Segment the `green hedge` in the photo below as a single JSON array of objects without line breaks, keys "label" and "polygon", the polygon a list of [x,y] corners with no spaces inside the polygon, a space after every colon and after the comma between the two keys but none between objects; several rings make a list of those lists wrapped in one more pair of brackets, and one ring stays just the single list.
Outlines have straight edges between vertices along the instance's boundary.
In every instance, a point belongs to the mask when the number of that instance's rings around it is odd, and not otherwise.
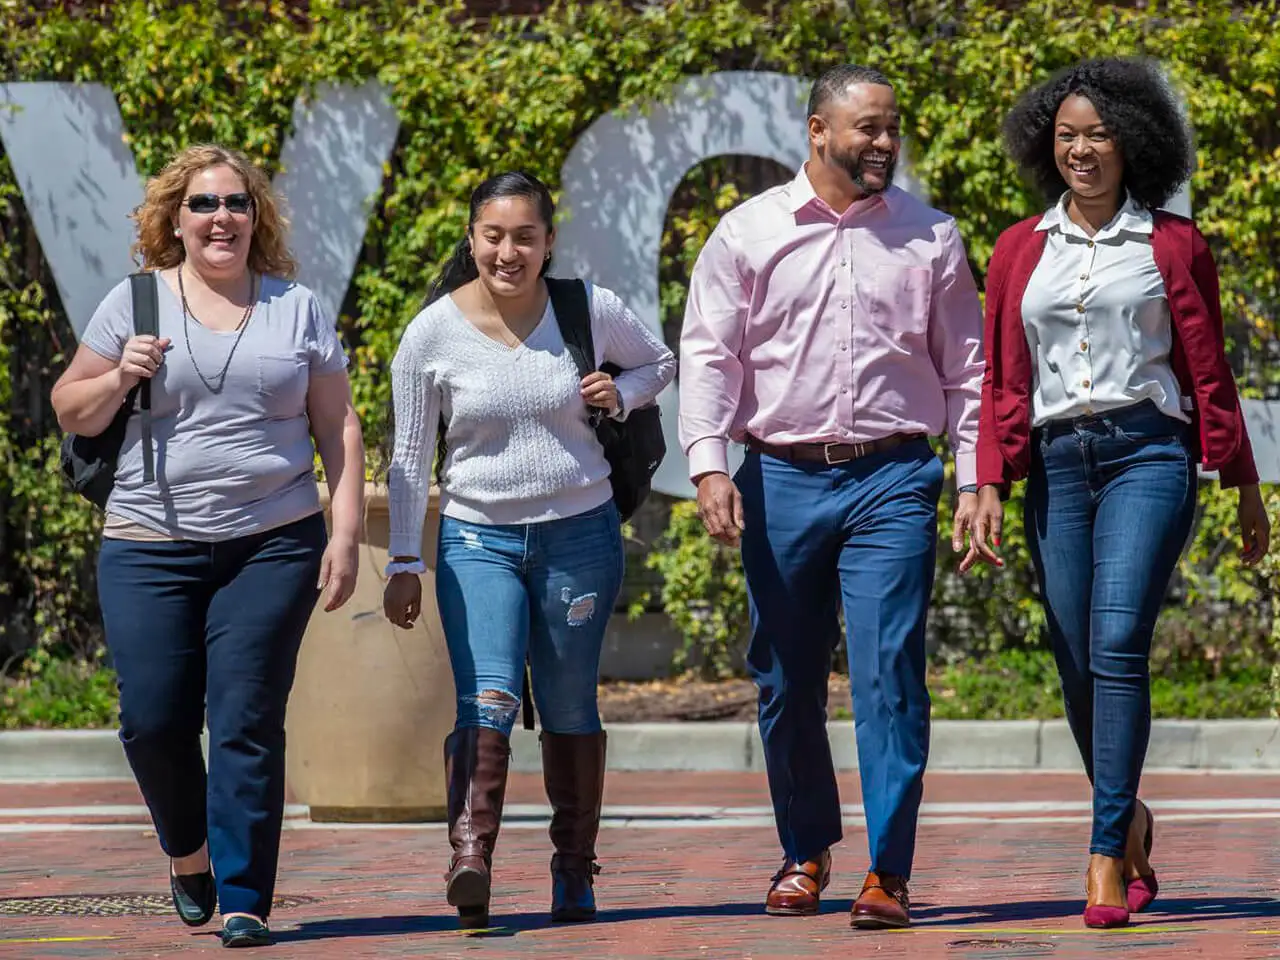
[{"label": "green hedge", "polygon": [[[7,80],[80,80],[106,83],[116,92],[139,167],[153,173],[176,148],[196,140],[226,141],[274,169],[296,97],[310,83],[378,78],[389,86],[403,123],[340,322],[354,357],[356,403],[375,445],[388,400],[388,361],[430,278],[462,231],[468,191],[495,169],[523,166],[554,183],[573,139],[606,111],[662,95],[679,76],[724,69],[766,69],[808,76],[846,58],[876,64],[896,79],[916,168],[938,205],[956,216],[979,274],[1001,229],[1042,206],[1003,158],[998,123],[1020,89],[1085,53],[1147,53],[1161,57],[1185,92],[1199,134],[1201,163],[1194,180],[1196,216],[1218,255],[1236,364],[1254,392],[1274,387],[1279,372],[1260,361],[1275,344],[1280,233],[1275,228],[1280,166],[1274,104],[1280,69],[1275,4],[1174,3],[1137,10],[1079,0],[1009,3],[800,0],[770,4],[682,0],[636,12],[611,3],[559,7],[535,22],[497,19],[483,27],[464,21],[459,7],[382,0],[358,4],[314,0],[304,16],[275,3],[205,1],[183,4],[123,0],[81,12],[29,15],[20,2],[0,0],[0,74]],[[74,341],[7,164],[0,156],[0,626],[0,647],[89,656],[98,644],[92,570],[98,524],[92,513],[63,490],[51,464],[59,436],[47,404],[48,390]],[[1245,575],[1233,562],[1226,500],[1211,494],[1197,544],[1188,561],[1167,655],[1226,670],[1236,660],[1269,669],[1276,571]],[[960,654],[1034,641],[1040,624],[1014,505],[1007,572],[963,584],[941,577],[935,623],[945,650]],[[664,319],[678,322],[689,265],[720,211],[779,172],[718,160],[698,168],[678,193],[662,267]],[[668,578],[659,602],[676,615],[720,589],[732,615],[720,625],[687,618],[683,626],[695,647],[709,628],[727,648],[740,641],[741,584],[733,558],[719,560],[679,509],[655,564]]]}]

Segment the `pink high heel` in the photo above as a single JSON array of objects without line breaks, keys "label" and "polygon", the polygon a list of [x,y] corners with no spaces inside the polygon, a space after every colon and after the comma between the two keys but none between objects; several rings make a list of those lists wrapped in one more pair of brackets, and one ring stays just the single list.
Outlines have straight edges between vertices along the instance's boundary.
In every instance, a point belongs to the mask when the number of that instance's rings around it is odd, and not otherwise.
[{"label": "pink high heel", "polygon": [[[1150,873],[1127,881],[1126,890],[1126,898],[1129,911],[1134,914],[1145,910],[1154,900],[1160,887],[1154,870]],[[1147,814],[1147,827],[1144,839],[1144,851],[1149,858],[1153,843],[1153,817],[1149,808],[1146,804],[1139,800]]]},{"label": "pink high heel", "polygon": [[1130,912],[1127,908],[1102,905],[1094,905],[1085,907],[1083,916],[1085,925],[1091,928],[1114,928],[1128,925],[1130,918]]},{"label": "pink high heel", "polygon": [[[1130,920],[1130,911],[1125,907],[1098,904],[1086,906],[1083,912],[1083,919],[1086,927],[1098,929],[1106,929],[1127,926]],[[1087,897],[1091,896],[1092,889],[1090,881],[1092,876],[1091,872],[1086,872],[1086,891]]]}]

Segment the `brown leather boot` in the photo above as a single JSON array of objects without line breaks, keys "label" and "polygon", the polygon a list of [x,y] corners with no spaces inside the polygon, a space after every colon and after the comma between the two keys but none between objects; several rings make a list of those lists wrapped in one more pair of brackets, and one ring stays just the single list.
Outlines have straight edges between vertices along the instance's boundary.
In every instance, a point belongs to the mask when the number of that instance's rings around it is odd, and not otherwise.
[{"label": "brown leather boot", "polygon": [[594,920],[597,914],[592,881],[598,871],[595,849],[601,814],[606,754],[606,736],[604,732],[582,735],[556,734],[543,731],[540,737],[545,787],[553,812],[549,833],[555,850],[551,863],[553,885],[551,914],[553,922],[577,922]]},{"label": "brown leather boot", "polygon": [[508,736],[490,728],[467,727],[455,731],[446,738],[444,747],[446,771],[449,837],[453,852],[446,878],[447,902],[457,908],[461,926],[469,930],[487,926],[491,886],[491,860],[499,831],[508,775],[510,751]]}]

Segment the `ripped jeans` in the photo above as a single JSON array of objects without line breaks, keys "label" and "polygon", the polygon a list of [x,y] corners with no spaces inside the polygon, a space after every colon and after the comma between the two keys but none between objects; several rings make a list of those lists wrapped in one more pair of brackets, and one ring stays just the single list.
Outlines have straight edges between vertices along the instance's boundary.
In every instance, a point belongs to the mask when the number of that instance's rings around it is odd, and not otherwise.
[{"label": "ripped jeans", "polygon": [[619,515],[611,502],[577,516],[536,523],[509,525],[475,524],[443,516],[439,537],[436,593],[457,692],[457,728],[483,726],[509,735],[518,717],[526,653],[531,665],[533,699],[543,729],[554,734],[590,734],[602,730],[597,705],[597,680],[604,633],[621,586],[624,564]]}]

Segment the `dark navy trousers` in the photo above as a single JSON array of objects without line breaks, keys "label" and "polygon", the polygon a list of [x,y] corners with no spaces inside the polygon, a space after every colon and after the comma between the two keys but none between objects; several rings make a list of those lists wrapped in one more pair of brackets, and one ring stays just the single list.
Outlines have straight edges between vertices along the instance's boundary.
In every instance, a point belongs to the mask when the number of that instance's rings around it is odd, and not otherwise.
[{"label": "dark navy trousers", "polygon": [[945,471],[924,439],[842,464],[794,463],[750,452],[735,478],[743,497],[746,526],[741,543],[753,631],[746,659],[759,691],[759,722],[779,839],[788,859],[811,860],[842,838],[840,802],[826,729],[828,684],[833,652],[839,642],[839,609],[845,614],[860,774],[872,870],[910,877],[917,818],[928,751],[930,703],[925,676],[925,624],[935,570],[938,501]]},{"label": "dark navy trousers", "polygon": [[[154,821],[162,850],[174,857],[191,855],[208,840],[222,913],[269,914],[273,897],[285,793],[285,713],[303,633],[320,593],[316,587],[327,533],[321,514],[276,529],[219,543],[103,540],[98,567],[99,592],[108,648],[120,683],[121,742]],[[207,714],[209,734],[209,766],[207,774],[199,740]]]}]

